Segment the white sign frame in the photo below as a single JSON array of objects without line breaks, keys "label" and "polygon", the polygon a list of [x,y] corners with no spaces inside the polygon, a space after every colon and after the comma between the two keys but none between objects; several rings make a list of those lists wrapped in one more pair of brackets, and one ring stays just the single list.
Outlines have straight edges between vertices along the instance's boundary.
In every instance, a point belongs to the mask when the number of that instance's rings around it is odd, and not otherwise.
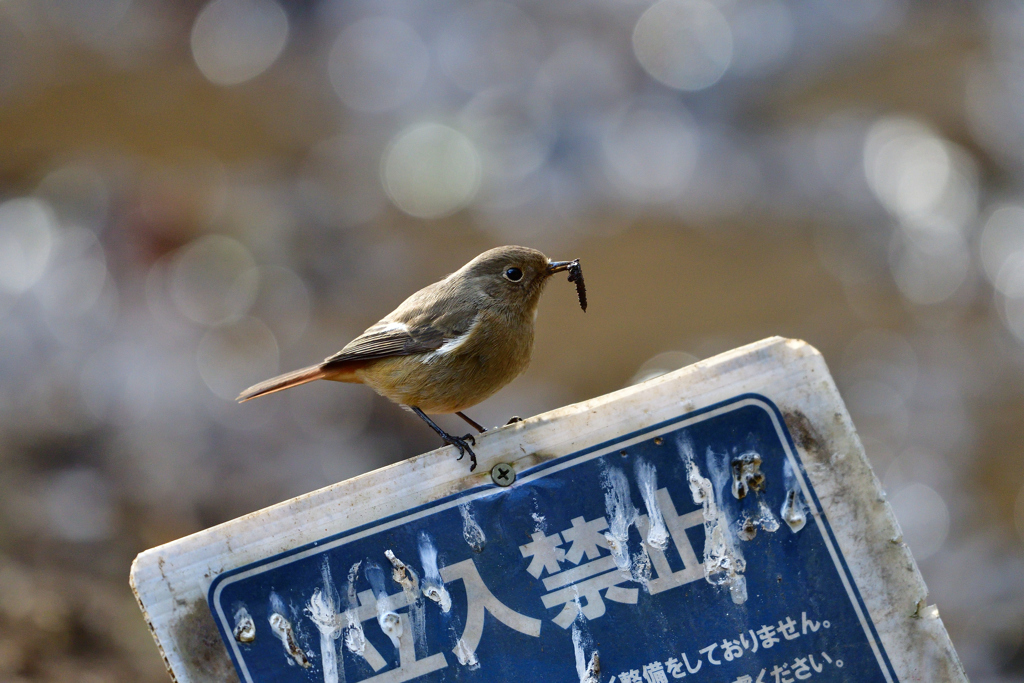
[{"label": "white sign frame", "polygon": [[900,682],[968,681],[936,608],[927,603],[927,589],[882,490],[869,465],[853,425],[821,355],[805,342],[774,337],[725,353],[636,386],[556,410],[480,435],[475,449],[481,465],[471,475],[449,446],[324,488],[139,554],[131,569],[131,585],[171,676],[178,683],[236,680],[234,670],[206,602],[207,589],[220,573],[338,534],[470,488],[490,483],[490,468],[499,463],[511,463],[517,472],[689,412],[744,394],[763,394],[781,410],[801,461],[832,528],[841,552]]}]

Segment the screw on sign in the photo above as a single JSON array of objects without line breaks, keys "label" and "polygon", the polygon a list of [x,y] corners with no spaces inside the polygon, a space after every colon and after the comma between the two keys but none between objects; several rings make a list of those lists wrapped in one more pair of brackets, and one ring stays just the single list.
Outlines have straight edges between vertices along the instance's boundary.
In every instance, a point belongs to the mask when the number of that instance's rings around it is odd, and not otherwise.
[{"label": "screw on sign", "polygon": [[501,487],[506,487],[514,483],[516,476],[514,468],[510,464],[504,463],[499,463],[491,469],[491,476],[494,483]]}]

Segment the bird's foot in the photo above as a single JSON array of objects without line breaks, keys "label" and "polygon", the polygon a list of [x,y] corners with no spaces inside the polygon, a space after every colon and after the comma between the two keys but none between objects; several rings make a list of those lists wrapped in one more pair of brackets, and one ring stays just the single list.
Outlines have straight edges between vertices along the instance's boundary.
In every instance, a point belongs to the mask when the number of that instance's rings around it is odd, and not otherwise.
[{"label": "bird's foot", "polygon": [[469,443],[476,445],[475,437],[471,434],[467,434],[461,437],[454,436],[446,433],[442,438],[447,444],[455,446],[460,453],[458,460],[462,459],[467,452],[470,457],[470,472],[474,471],[477,466],[477,458]]},{"label": "bird's foot", "polygon": [[515,423],[522,422],[522,418],[518,416],[513,416],[506,422],[505,426],[507,426]]},{"label": "bird's foot", "polygon": [[455,446],[460,453],[459,460],[468,452],[470,456],[470,460],[471,464],[470,471],[474,471],[477,465],[477,457],[467,441],[467,440],[476,445],[475,437],[468,433],[462,437],[453,436],[445,431],[435,423],[419,408],[415,406],[409,406],[410,409],[433,429],[438,436],[447,444]]}]

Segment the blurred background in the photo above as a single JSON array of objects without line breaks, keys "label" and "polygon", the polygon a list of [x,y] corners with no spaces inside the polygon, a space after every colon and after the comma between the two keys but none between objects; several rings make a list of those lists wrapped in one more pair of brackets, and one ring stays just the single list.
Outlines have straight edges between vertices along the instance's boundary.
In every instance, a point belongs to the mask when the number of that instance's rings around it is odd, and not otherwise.
[{"label": "blurred background", "polygon": [[162,665],[127,585],[129,563],[141,550],[440,445],[419,421],[361,387],[319,383],[238,407],[232,398],[252,382],[329,356],[411,293],[494,245],[524,243],[559,259],[582,258],[592,305],[581,314],[571,284],[553,282],[541,304],[534,363],[521,379],[469,413],[487,426],[602,394],[772,334],[802,338],[823,351],[969,674],[974,682],[1024,681],[1024,5],[1014,1],[882,0],[525,0],[521,2],[378,0],[1,0],[0,5],[0,681],[166,681]]}]

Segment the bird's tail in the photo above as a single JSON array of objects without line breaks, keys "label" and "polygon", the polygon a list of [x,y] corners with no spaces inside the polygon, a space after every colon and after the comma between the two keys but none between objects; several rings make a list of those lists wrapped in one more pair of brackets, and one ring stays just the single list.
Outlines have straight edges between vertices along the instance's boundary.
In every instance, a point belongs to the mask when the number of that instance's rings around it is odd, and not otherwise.
[{"label": "bird's tail", "polygon": [[259,383],[243,391],[235,400],[242,402],[313,381],[326,378],[328,374],[321,365],[316,365],[286,373]]}]

